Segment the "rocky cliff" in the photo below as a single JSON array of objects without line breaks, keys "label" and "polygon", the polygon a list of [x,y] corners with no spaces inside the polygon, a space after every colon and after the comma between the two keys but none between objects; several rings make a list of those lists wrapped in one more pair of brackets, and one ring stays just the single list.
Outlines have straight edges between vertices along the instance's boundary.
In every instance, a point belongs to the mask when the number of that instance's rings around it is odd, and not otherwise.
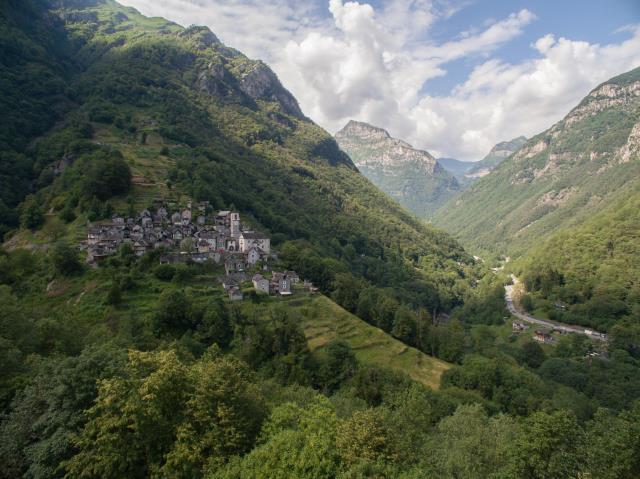
[{"label": "rocky cliff", "polygon": [[561,229],[577,225],[634,193],[640,186],[639,136],[640,132],[640,67],[610,80],[595,88],[563,119],[544,132],[533,137],[492,172],[476,182],[458,198],[440,211],[436,222],[458,235],[469,245],[496,252],[523,253],[549,235]]},{"label": "rocky cliff", "polygon": [[425,151],[416,149],[404,141],[391,137],[386,130],[362,122],[350,121],[343,129],[336,133],[335,137],[341,149],[348,154],[361,172],[383,191],[420,217],[430,217],[440,204],[459,191],[459,185],[456,179],[440,165],[432,155]]}]

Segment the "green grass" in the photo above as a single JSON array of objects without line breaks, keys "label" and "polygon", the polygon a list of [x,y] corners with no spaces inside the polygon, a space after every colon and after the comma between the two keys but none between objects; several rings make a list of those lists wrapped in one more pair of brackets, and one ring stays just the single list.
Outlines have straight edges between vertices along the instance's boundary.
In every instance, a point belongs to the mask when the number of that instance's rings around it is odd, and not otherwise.
[{"label": "green grass", "polygon": [[287,312],[299,318],[311,350],[321,353],[323,348],[331,341],[338,340],[346,342],[353,350],[357,358],[361,363],[394,369],[407,375],[414,380],[434,389],[439,389],[441,374],[452,366],[448,363],[429,356],[395,339],[380,329],[368,324],[335,303],[325,296],[318,294],[314,295],[304,292],[298,292],[289,298],[271,298],[263,303],[255,306],[245,301],[241,304],[247,310],[257,307],[259,309],[270,304],[279,303],[287,306]]}]

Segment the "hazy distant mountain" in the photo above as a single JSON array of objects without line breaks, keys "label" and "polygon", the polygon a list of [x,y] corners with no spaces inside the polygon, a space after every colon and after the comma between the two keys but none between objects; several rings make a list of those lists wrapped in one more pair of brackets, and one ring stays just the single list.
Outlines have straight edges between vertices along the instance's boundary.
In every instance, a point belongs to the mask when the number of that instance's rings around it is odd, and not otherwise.
[{"label": "hazy distant mountain", "polygon": [[523,135],[510,141],[501,142],[494,146],[488,154],[481,161],[463,161],[451,158],[439,158],[438,161],[441,165],[455,176],[462,188],[466,188],[472,183],[479,178],[486,175],[505,159],[519,149],[528,140]]},{"label": "hazy distant mountain", "polygon": [[457,176],[458,175],[462,176],[472,168],[478,162],[470,161],[463,161],[452,158],[438,158],[438,162],[447,170]]},{"label": "hazy distant mountain", "polygon": [[363,122],[351,121],[334,136],[339,145],[351,158],[361,172],[377,186],[419,217],[430,217],[441,204],[461,190],[455,177],[439,164],[437,160],[428,152],[416,149],[404,141],[391,137],[387,131]]},{"label": "hazy distant mountain", "polygon": [[487,155],[480,161],[472,164],[470,168],[465,173],[466,176],[470,178],[477,178],[485,176],[509,156],[521,148],[526,143],[527,139],[525,136],[521,136],[512,140],[499,143],[493,147]]}]

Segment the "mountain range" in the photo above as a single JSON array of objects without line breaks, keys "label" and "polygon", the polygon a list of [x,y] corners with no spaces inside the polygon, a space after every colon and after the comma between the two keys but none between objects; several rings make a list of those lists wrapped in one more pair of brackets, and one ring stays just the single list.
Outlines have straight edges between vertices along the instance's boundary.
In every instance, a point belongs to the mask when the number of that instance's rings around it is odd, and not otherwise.
[{"label": "mountain range", "polygon": [[526,137],[521,136],[510,141],[501,142],[495,145],[483,159],[478,161],[462,161],[451,158],[439,158],[438,162],[455,176],[459,183],[464,188],[468,187],[474,181],[479,178],[486,175],[505,159],[519,149],[526,141]]}]

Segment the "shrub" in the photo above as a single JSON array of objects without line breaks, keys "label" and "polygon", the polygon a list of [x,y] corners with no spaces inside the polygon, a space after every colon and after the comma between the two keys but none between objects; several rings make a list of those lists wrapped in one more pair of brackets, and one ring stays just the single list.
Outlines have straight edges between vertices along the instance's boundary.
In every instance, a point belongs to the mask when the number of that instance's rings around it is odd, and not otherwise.
[{"label": "shrub", "polygon": [[154,273],[157,278],[163,281],[170,281],[174,276],[177,270],[173,266],[166,264],[162,264],[155,268]]}]

